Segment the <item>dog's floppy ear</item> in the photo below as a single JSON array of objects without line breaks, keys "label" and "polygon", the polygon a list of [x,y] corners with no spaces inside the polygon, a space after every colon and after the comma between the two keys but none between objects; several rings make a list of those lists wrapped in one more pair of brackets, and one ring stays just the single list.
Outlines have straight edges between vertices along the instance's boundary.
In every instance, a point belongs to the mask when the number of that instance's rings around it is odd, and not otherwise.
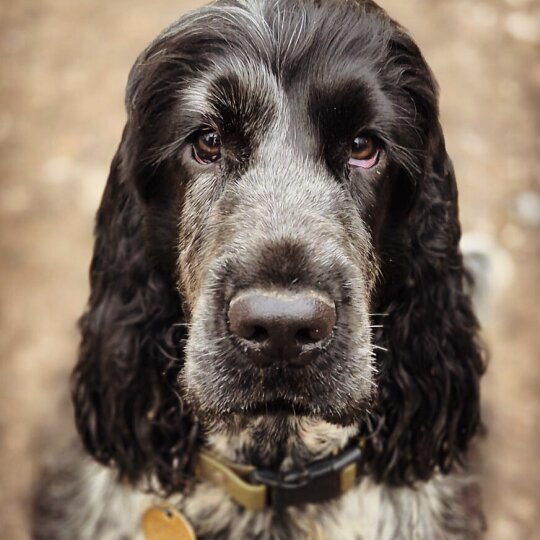
[{"label": "dog's floppy ear", "polygon": [[375,478],[397,484],[410,483],[418,479],[427,479],[435,469],[447,473],[454,463],[459,460],[479,426],[479,378],[484,370],[484,360],[477,336],[478,326],[470,301],[463,287],[465,275],[459,248],[460,228],[458,217],[457,189],[453,166],[447,154],[441,128],[437,121],[429,141],[428,160],[424,176],[418,182],[419,192],[406,226],[410,242],[405,280],[377,309],[388,314],[376,340],[386,350],[377,350],[380,373],[378,406],[367,445]]},{"label": "dog's floppy ear", "polygon": [[146,227],[147,214],[145,204],[136,189],[132,168],[138,166],[132,154],[137,151],[133,146],[134,134],[128,120],[119,149],[112,162],[110,174],[97,216],[95,232],[95,246],[90,275],[91,293],[87,310],[80,322],[82,337],[79,356],[72,378],[72,391],[77,427],[87,450],[100,462],[114,465],[122,477],[134,482],[155,473],[165,491],[181,485],[196,433],[196,427],[176,391],[176,380],[183,361],[180,343],[183,337],[181,302],[169,278],[158,269],[149,255]]}]

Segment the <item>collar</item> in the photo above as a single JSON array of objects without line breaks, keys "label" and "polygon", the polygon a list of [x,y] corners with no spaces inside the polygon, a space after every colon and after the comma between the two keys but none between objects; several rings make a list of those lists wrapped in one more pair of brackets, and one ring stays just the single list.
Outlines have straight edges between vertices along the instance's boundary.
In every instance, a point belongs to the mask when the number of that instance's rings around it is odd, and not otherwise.
[{"label": "collar", "polygon": [[321,503],[337,498],[356,485],[361,473],[360,461],[362,457],[361,442],[345,450],[336,456],[313,462],[301,469],[284,473],[266,469],[260,469],[247,465],[241,465],[221,460],[206,450],[200,450],[196,456],[195,473],[197,477],[211,482],[219,486],[236,502],[248,510],[259,511],[268,508],[278,510],[291,506],[296,506],[308,503]]}]

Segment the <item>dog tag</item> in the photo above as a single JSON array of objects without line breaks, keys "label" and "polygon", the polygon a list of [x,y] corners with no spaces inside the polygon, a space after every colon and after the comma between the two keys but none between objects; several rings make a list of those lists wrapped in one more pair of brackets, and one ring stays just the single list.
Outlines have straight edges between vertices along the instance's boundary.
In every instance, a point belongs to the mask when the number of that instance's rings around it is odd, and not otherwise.
[{"label": "dog tag", "polygon": [[161,507],[155,506],[148,509],[144,514],[142,518],[142,524],[145,540],[197,540],[192,527],[183,514],[171,507]]}]

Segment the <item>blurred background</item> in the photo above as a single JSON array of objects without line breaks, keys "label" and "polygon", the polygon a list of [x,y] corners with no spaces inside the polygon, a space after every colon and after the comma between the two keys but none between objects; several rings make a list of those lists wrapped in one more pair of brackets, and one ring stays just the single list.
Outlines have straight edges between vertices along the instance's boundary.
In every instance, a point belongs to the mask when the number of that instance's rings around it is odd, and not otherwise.
[{"label": "blurred background", "polygon": [[[0,401],[0,536],[8,540],[27,540],[28,500],[37,466],[61,435],[71,430],[71,413],[67,396],[67,377],[76,355],[77,341],[76,320],[82,311],[88,294],[87,272],[91,254],[93,218],[124,123],[123,93],[128,71],[139,51],[164,27],[183,12],[199,4],[193,0],[0,0]],[[490,540],[521,540],[537,538],[540,525],[540,476],[537,463],[540,458],[540,197],[540,1],[528,0],[380,0],[382,5],[414,34],[441,84],[442,120],[458,176],[462,222],[469,241],[490,253],[489,290],[483,306],[484,332],[491,349],[490,367],[483,385],[484,415],[489,435],[479,449]]]}]

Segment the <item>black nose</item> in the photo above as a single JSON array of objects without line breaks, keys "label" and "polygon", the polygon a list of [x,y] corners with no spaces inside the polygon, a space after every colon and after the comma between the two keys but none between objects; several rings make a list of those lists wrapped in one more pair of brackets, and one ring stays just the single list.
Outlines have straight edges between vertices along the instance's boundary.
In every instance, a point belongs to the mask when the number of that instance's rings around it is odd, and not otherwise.
[{"label": "black nose", "polygon": [[318,345],[331,335],[336,319],[335,303],[323,295],[313,291],[299,293],[264,291],[252,291],[242,292],[231,301],[228,314],[231,332],[241,338],[249,356],[261,366],[268,366],[274,363],[281,362],[290,366],[301,367],[306,365],[313,357]]}]

